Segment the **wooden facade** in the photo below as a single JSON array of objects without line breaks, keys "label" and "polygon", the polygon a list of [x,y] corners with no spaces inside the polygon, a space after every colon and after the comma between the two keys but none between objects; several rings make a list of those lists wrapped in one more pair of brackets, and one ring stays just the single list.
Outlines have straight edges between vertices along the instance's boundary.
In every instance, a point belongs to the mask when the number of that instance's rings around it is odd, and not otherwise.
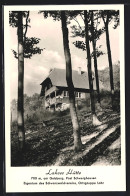
[{"label": "wooden facade", "polygon": [[[49,110],[64,110],[68,108],[69,106],[69,99],[68,88],[66,82],[65,75],[65,70],[55,69],[53,73],[53,70],[50,75],[41,83],[42,88],[41,89],[41,97],[43,97],[44,103],[43,103],[45,108]],[[82,101],[87,99],[89,92],[90,92],[89,89],[84,87],[86,85],[84,84],[85,82],[87,87],[88,85],[88,80],[86,79],[86,75],[85,75],[83,79],[81,74],[79,76],[78,72],[75,71],[75,75],[74,75],[76,82],[74,82],[75,92],[75,97],[76,105],[82,104],[81,103]],[[80,79],[82,79],[83,80],[84,78],[83,88],[80,84]],[[61,77],[61,79],[55,74],[59,74],[60,71],[60,77],[63,73],[64,75]],[[77,85],[76,83],[77,81]]]}]

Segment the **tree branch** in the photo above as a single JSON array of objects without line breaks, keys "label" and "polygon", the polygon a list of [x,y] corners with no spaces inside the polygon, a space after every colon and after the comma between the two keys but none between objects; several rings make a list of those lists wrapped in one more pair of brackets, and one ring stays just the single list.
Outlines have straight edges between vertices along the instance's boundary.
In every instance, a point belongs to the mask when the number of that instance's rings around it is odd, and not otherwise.
[{"label": "tree branch", "polygon": [[79,23],[77,19],[75,18],[73,18],[77,23],[79,27],[81,30],[82,32],[82,28]]},{"label": "tree branch", "polygon": [[26,34],[27,32],[28,24],[29,12],[28,10],[27,14],[25,27],[24,40],[25,41]]},{"label": "tree branch", "polygon": [[84,19],[81,13],[80,14],[80,15],[83,21],[84,21]]}]

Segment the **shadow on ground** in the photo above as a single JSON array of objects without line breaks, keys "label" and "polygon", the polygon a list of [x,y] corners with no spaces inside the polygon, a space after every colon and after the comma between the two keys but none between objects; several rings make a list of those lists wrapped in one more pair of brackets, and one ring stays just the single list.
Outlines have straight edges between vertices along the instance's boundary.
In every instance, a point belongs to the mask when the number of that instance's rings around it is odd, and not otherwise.
[{"label": "shadow on ground", "polygon": [[99,118],[102,119],[103,124],[102,125],[103,128],[97,127],[92,126],[92,121],[91,123],[90,115],[87,116],[83,115],[79,116],[81,128],[81,134],[82,138],[86,138],[84,145],[83,143],[83,148],[81,152],[75,153],[73,149],[73,135],[71,121],[69,116],[67,116],[50,121],[46,127],[39,128],[38,130],[34,128],[34,130],[26,130],[26,144],[24,152],[18,153],[17,132],[12,132],[12,141],[11,154],[12,152],[11,161],[11,166],[34,166],[69,165],[78,166],[85,165],[89,166],[95,163],[95,162],[103,157],[106,162],[111,165],[119,165],[121,159],[120,154],[120,145],[118,148],[114,148],[110,150],[109,148],[112,144],[114,142],[120,138],[120,121],[119,114],[111,112],[100,113]]}]

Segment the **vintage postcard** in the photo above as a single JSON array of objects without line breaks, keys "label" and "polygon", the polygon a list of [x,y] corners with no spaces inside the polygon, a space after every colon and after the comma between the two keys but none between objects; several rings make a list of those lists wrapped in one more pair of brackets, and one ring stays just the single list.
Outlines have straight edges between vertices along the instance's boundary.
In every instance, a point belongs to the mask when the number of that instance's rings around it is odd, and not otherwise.
[{"label": "vintage postcard", "polygon": [[5,162],[6,188],[7,193],[14,192],[63,192],[84,191],[88,192],[97,191],[126,191],[126,180],[125,139],[125,89],[124,70],[125,66],[124,61],[124,5],[112,5],[82,5],[30,6],[4,6],[4,39],[5,95],[5,149],[6,158]]}]

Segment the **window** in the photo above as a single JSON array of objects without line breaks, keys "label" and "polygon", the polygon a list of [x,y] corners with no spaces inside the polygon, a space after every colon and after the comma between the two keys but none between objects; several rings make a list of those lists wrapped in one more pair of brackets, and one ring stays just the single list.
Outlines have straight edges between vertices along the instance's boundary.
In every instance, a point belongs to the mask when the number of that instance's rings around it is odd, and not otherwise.
[{"label": "window", "polygon": [[78,92],[75,92],[75,97],[78,97]]},{"label": "window", "polygon": [[68,91],[64,91],[64,97],[68,97],[69,95]]},{"label": "window", "polygon": [[75,97],[80,98],[81,98],[81,92],[75,92]]},{"label": "window", "polygon": [[[81,98],[81,92],[75,92],[75,97],[77,98]],[[67,91],[63,91],[64,98],[65,97],[69,97],[69,92]]]}]

